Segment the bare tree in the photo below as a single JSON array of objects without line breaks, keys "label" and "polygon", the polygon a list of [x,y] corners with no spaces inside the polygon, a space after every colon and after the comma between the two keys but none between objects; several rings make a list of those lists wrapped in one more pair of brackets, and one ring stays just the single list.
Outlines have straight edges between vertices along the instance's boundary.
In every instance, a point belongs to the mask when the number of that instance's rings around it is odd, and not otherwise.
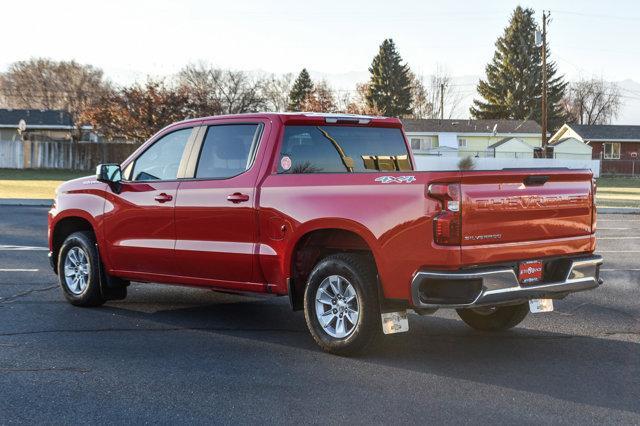
[{"label": "bare tree", "polygon": [[263,82],[261,78],[252,78],[246,72],[228,70],[221,73],[220,78],[217,82],[217,89],[220,95],[222,109],[224,114],[233,114],[262,111],[265,108],[266,102],[262,92]]},{"label": "bare tree", "polygon": [[410,74],[411,82],[412,104],[412,118],[432,118],[434,113],[434,106],[424,85],[424,78],[411,72]]},{"label": "bare tree", "polygon": [[0,75],[0,90],[4,106],[14,108],[60,109],[68,111],[76,122],[84,111],[92,107],[107,93],[111,90],[111,85],[105,78],[102,70],[90,65],[83,65],[73,61],[55,61],[44,58],[33,58],[28,60],[12,63],[4,74]]},{"label": "bare tree", "polygon": [[[443,117],[447,119],[453,118],[457,115],[459,106],[460,106],[464,97],[453,83],[451,76],[445,68],[437,65],[436,72],[430,78],[430,87],[428,91],[429,99],[429,103],[433,106],[430,118],[438,118]],[[444,106],[443,111],[441,111],[441,103]]]},{"label": "bare tree", "polygon": [[222,71],[209,66],[201,61],[200,63],[187,65],[178,73],[177,80],[178,86],[187,93],[189,104],[196,114],[201,116],[216,115],[222,114],[222,106],[217,91],[214,89],[221,78]]},{"label": "bare tree", "polygon": [[280,76],[271,75],[264,80],[263,92],[266,104],[266,108],[271,111],[286,111],[289,103],[289,94],[293,84],[294,76],[291,72]]},{"label": "bare tree", "polygon": [[244,71],[224,70],[212,67],[204,63],[188,65],[178,73],[178,84],[190,94],[190,98],[194,105],[203,107],[210,114],[233,114],[259,111],[266,108],[267,101],[263,93],[265,81],[261,78],[254,78]]},{"label": "bare tree", "polygon": [[568,121],[580,124],[605,124],[610,123],[613,118],[616,118],[622,105],[620,90],[616,84],[612,83],[608,83],[601,79],[592,78],[588,80],[582,79],[571,84],[566,96],[563,99],[561,104],[567,116]]},{"label": "bare tree", "polygon": [[165,126],[173,122],[181,120],[193,115],[195,111],[189,110],[189,94],[182,88],[167,84],[162,80],[149,80],[144,84],[138,84],[112,91],[106,94],[92,107],[83,112],[82,119],[86,122],[92,124],[96,130],[110,139],[124,138],[124,139],[141,141],[146,139]]}]

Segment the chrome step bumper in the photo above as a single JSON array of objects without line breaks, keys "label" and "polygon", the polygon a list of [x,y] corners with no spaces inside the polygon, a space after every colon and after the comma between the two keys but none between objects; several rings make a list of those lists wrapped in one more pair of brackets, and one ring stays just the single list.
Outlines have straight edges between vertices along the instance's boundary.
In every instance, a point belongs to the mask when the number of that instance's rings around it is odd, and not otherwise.
[{"label": "chrome step bumper", "polygon": [[[416,273],[411,284],[412,301],[413,307],[430,309],[439,308],[468,308],[525,302],[531,299],[545,298],[560,299],[571,293],[597,288],[602,282],[599,277],[599,268],[603,261],[602,256],[593,255],[586,257],[572,258],[564,276],[560,280],[533,285],[521,286],[514,269],[507,267],[482,269],[474,271],[437,271],[421,270]],[[477,296],[472,301],[463,303],[456,301],[449,303],[445,300],[431,301],[425,298],[421,291],[421,287],[436,282],[441,285],[451,280],[451,285],[460,285],[466,282],[481,283],[477,292]]]}]

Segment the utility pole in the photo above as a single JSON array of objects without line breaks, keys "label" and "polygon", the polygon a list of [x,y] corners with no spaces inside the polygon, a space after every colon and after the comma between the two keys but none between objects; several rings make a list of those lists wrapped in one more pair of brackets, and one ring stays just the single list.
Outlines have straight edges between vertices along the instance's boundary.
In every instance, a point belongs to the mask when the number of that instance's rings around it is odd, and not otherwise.
[{"label": "utility pole", "polygon": [[541,110],[542,144],[543,151],[546,158],[547,136],[548,119],[547,112],[547,71],[546,60],[547,52],[546,29],[547,21],[549,17],[549,13],[543,11],[542,32],[542,87]]},{"label": "utility pole", "polygon": [[442,121],[444,118],[444,90],[445,86],[444,83],[441,83],[440,88],[440,120]]}]

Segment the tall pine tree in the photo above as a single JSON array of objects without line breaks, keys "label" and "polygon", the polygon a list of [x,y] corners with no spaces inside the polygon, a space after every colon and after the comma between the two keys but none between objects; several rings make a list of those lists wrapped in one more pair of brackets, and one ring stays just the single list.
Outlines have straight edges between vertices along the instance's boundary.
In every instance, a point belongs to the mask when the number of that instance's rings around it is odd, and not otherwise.
[{"label": "tall pine tree", "polygon": [[289,100],[288,111],[300,111],[303,104],[306,100],[313,92],[314,86],[310,76],[306,68],[303,68],[294,83],[289,94]]},{"label": "tall pine tree", "polygon": [[[477,90],[484,100],[474,100],[474,104],[470,109],[471,116],[480,119],[532,119],[541,123],[542,73],[542,64],[541,47],[536,46],[535,39],[536,24],[533,16],[535,11],[518,6],[513,12],[509,25],[505,28],[503,36],[499,37],[495,44],[496,48],[492,62],[486,66],[486,80],[480,80]],[[556,76],[557,70],[555,63],[549,60],[549,50],[547,46],[547,74],[548,82],[547,109],[549,130],[557,129],[562,123],[564,118],[560,104],[566,85],[562,76]]]},{"label": "tall pine tree", "polygon": [[411,114],[412,110],[411,79],[409,66],[406,64],[402,64],[402,59],[398,52],[392,39],[385,39],[381,45],[378,53],[374,58],[371,66],[369,70],[371,74],[368,91],[366,97],[366,101],[369,108],[379,110],[383,115],[388,116],[399,117]]}]

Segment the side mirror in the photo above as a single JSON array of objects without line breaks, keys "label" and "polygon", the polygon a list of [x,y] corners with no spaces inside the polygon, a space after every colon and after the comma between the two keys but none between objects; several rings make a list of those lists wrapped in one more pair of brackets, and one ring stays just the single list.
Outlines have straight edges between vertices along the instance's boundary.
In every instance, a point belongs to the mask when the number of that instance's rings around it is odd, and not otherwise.
[{"label": "side mirror", "polygon": [[122,179],[122,172],[119,164],[99,164],[96,169],[96,180],[100,182],[109,183],[120,183]]}]

